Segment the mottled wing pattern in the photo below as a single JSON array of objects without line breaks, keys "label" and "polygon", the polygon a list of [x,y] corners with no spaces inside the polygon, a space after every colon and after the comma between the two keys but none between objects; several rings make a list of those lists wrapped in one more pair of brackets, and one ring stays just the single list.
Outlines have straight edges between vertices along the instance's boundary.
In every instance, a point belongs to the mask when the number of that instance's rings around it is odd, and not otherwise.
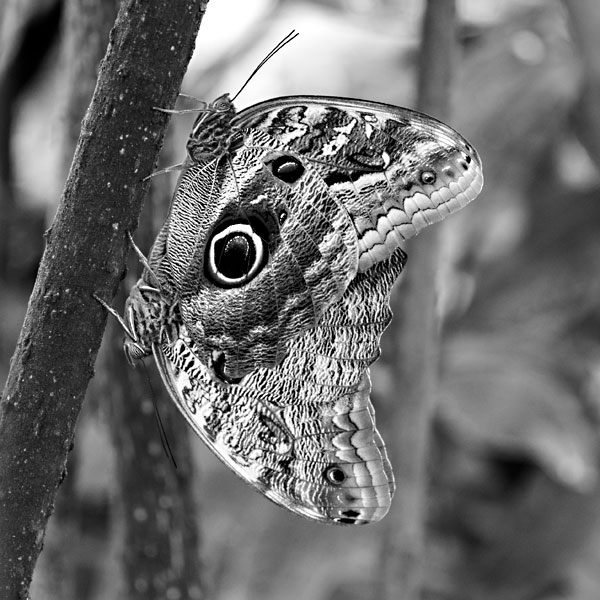
[{"label": "mottled wing pattern", "polygon": [[271,499],[297,513],[320,521],[355,524],[378,521],[388,510],[395,485],[382,439],[376,431],[370,395],[369,366],[378,358],[380,335],[390,319],[389,294],[406,258],[398,245],[425,227],[464,206],[478,194],[482,184],[481,163],[474,149],[455,131],[432,118],[404,109],[361,101],[319,97],[278,98],[237,113],[224,95],[198,120],[188,144],[189,160],[177,186],[168,219],[155,242],[150,258],[150,269],[133,289],[125,311],[130,339],[125,346],[130,359],[153,353],[167,388],[193,429],[227,465]]},{"label": "mottled wing pattern", "polygon": [[[316,173],[308,171],[298,186],[275,182],[265,167],[265,151],[243,147],[225,162],[192,165],[181,177],[171,209],[166,237],[166,253],[159,266],[162,281],[170,281],[180,300],[182,318],[190,334],[196,342],[201,359],[206,362],[221,356],[223,374],[231,378],[239,378],[259,367],[273,367],[283,359],[288,343],[301,332],[316,325],[325,309],[341,297],[357,270],[357,241],[350,221],[340,202],[329,194],[327,187]],[[207,274],[208,250],[221,231],[247,225],[268,258],[255,277],[237,286],[217,285]]]},{"label": "mottled wing pattern", "polygon": [[236,384],[227,384],[217,379],[198,356],[195,344],[182,322],[153,347],[155,358],[167,388],[193,429],[229,467],[275,502],[299,514],[319,521],[346,524],[362,524],[377,521],[387,513],[394,489],[393,476],[382,439],[376,429],[370,395],[369,365],[379,356],[379,337],[390,320],[389,297],[391,287],[402,268],[405,256],[398,250],[389,259],[379,263],[368,274],[359,274],[350,284],[340,301],[325,311],[318,325],[299,336],[282,362],[274,369],[257,369]]},{"label": "mottled wing pattern", "polygon": [[[480,162],[476,152],[454,130],[429,117],[403,109],[372,103],[326,98],[294,97],[274,100],[243,110],[232,122],[241,137],[228,155],[213,160],[198,157],[182,176],[175,195],[166,232],[166,252],[161,268],[162,279],[180,300],[182,318],[203,362],[214,361],[227,379],[234,380],[258,368],[277,366],[294,338],[318,323],[324,310],[339,300],[358,271],[362,272],[391,255],[402,241],[470,201],[479,191],[482,182]],[[212,241],[243,225],[263,243],[262,253],[269,258],[243,285],[222,285],[208,277]],[[274,176],[277,165],[286,160],[297,161],[300,177],[289,182]]]},{"label": "mottled wing pattern", "polygon": [[437,222],[463,207],[478,195],[483,185],[481,162],[476,151],[461,135],[445,124],[427,115],[403,108],[366,101],[315,96],[296,96],[276,99],[257,104],[239,113],[233,123],[241,129],[258,129],[284,144],[288,151],[309,162],[321,176],[333,195],[341,201],[351,218],[358,237],[360,271],[364,271],[378,261],[388,257],[400,243],[412,237],[428,225]]}]

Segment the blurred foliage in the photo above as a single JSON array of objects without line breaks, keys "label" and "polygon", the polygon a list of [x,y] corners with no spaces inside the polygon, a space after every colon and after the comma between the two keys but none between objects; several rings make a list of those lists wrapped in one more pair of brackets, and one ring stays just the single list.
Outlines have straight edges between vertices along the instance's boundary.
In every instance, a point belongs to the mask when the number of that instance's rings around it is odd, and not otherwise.
[{"label": "blurred foliage", "polygon": [[[566,11],[559,1],[503,2],[476,0],[461,2],[463,56],[455,87],[453,124],[481,151],[487,184],[480,199],[444,226],[446,261],[441,268],[439,309],[445,320],[439,413],[435,427],[435,447],[430,462],[431,486],[426,598],[442,600],[594,600],[600,585],[596,564],[600,558],[598,440],[600,373],[600,322],[598,310],[600,259],[600,178],[577,134],[573,117],[587,76],[573,40]],[[225,35],[231,4],[211,0],[184,91],[207,98],[236,89],[282,32],[299,29],[302,36],[260,72],[239,101],[245,105],[269,96],[298,93],[348,95],[410,105],[413,97],[417,22],[423,2],[380,0],[368,3],[261,1],[240,9],[232,34]],[[205,555],[215,597],[308,598],[368,597],[380,533],[386,522],[361,530],[322,527],[287,514],[242,485],[198,444],[195,451],[202,466]],[[60,75],[55,55],[16,97],[11,142],[16,206],[36,208],[38,217],[11,221],[15,261],[40,248],[40,214],[54,209],[63,176],[53,155],[60,123]],[[111,453],[101,419],[83,419],[77,442],[83,446],[76,486],[104,508],[113,492]],[[4,376],[24,309],[36,258],[18,263],[23,276],[0,287],[0,371]],[[96,572],[86,598],[104,598],[116,564],[96,531],[81,543],[90,550],[88,568]],[[379,364],[372,375],[377,399],[397,395],[401,384]],[[181,151],[190,122],[184,118],[173,122],[172,137]],[[377,407],[382,422],[389,406]],[[49,528],[49,544],[60,535]]]},{"label": "blurred foliage", "polygon": [[598,175],[576,135],[572,120],[587,73],[582,69],[561,5],[549,3],[503,22],[472,40],[457,90],[457,125],[481,150],[487,183],[482,197],[454,228],[455,271],[449,275],[456,293],[447,290],[445,311],[449,311],[443,365],[437,451],[432,460],[434,486],[431,496],[431,585],[445,598],[595,598],[598,590],[597,571],[583,568],[587,561],[598,559],[598,396],[595,382],[600,345],[597,298],[600,291]]}]

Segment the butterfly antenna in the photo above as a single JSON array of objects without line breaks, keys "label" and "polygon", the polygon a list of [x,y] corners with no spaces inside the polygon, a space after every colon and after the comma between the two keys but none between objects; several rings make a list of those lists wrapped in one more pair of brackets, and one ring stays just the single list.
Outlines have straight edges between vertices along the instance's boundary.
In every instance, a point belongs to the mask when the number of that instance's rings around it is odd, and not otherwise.
[{"label": "butterfly antenna", "polygon": [[243,90],[258,71],[278,52],[286,45],[295,39],[299,34],[299,33],[293,30],[285,36],[267,55],[258,65],[250,75],[232,99],[232,103],[236,99]]},{"label": "butterfly antenna", "polygon": [[177,464],[166,433],[158,407],[153,387],[145,364],[142,360],[142,366],[148,382],[151,393],[152,402],[153,402],[155,418],[156,420],[162,447],[167,457],[172,463],[176,471],[177,469]]}]

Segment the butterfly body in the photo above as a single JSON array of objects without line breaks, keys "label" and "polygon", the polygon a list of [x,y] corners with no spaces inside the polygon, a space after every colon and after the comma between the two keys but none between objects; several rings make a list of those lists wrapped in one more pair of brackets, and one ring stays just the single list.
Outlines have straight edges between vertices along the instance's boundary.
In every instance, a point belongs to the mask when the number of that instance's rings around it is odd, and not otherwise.
[{"label": "butterfly body", "polygon": [[128,355],[133,359],[152,352],[169,392],[194,430],[232,469],[274,501],[298,513],[320,521],[353,524],[378,521],[388,509],[395,485],[383,442],[375,427],[368,368],[379,355],[379,339],[391,316],[388,303],[391,287],[406,261],[399,243],[475,198],[482,184],[480,160],[470,145],[448,126],[413,111],[364,101],[305,96],[274,99],[236,113],[227,95],[220,98],[197,121],[188,142],[188,157],[167,218],[148,260],[150,269],[133,290],[126,311],[129,328]]}]

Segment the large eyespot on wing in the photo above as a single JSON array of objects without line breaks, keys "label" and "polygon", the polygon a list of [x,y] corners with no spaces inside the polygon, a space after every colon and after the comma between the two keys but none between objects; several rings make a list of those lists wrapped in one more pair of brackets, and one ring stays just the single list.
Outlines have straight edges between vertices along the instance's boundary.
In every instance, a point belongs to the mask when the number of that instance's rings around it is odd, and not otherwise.
[{"label": "large eyespot on wing", "polygon": [[412,110],[368,101],[314,96],[294,96],[270,100],[245,109],[236,116],[236,126],[259,129],[275,139],[290,152],[309,162],[336,196],[340,199],[351,216],[359,236],[359,271],[365,271],[377,262],[388,258],[400,244],[431,224],[462,208],[478,195],[483,185],[481,162],[476,150],[458,133],[440,121]]},{"label": "large eyespot on wing", "polygon": [[[352,222],[342,204],[331,194],[319,175],[296,156],[285,151],[264,134],[247,132],[245,145],[214,171],[214,182],[207,182],[199,166],[190,168],[182,177],[173,203],[169,244],[169,262],[179,282],[181,314],[188,330],[200,348],[205,362],[216,351],[222,353],[221,371],[227,379],[237,379],[257,368],[272,367],[282,360],[291,341],[305,330],[316,325],[327,306],[339,299],[356,273],[358,264],[357,238]],[[261,232],[259,221],[266,225]]]},{"label": "large eyespot on wing", "polygon": [[269,250],[267,242],[268,234],[256,219],[246,222],[235,221],[222,223],[216,231],[209,238],[206,245],[205,267],[207,278],[219,287],[237,287],[245,284],[252,280],[267,263]]}]

